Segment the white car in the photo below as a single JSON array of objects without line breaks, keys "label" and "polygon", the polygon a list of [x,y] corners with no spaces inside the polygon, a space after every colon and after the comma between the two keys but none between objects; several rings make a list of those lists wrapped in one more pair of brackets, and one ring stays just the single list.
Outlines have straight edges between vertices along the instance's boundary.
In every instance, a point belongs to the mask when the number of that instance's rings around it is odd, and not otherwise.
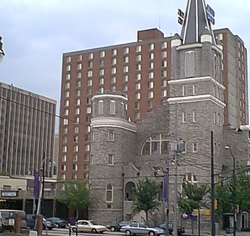
[{"label": "white car", "polygon": [[100,233],[104,233],[102,232],[107,231],[107,228],[105,226],[96,224],[93,221],[89,220],[78,220],[73,227],[72,225],[71,227],[73,232],[83,232]]},{"label": "white car", "polygon": [[120,231],[123,232],[125,232],[126,236],[135,235],[142,235],[155,236],[164,234],[165,231],[163,229],[159,228],[153,228],[149,227],[142,222],[131,222],[130,224],[122,227]]}]

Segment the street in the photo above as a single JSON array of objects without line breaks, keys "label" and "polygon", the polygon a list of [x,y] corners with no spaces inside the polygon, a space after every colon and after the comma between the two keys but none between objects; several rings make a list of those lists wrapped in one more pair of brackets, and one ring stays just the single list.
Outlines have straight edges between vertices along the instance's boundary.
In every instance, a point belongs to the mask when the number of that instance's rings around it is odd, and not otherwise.
[{"label": "street", "polygon": [[[56,229],[45,231],[43,231],[43,235],[54,236],[67,236],[65,235],[69,236],[70,234],[69,229],[57,229],[56,227]],[[126,235],[123,233],[115,232],[105,231],[103,235],[113,235],[111,236],[120,235]],[[87,236],[89,235],[94,236],[98,236],[102,235],[99,233],[95,234],[91,233],[84,233],[80,232],[82,233],[78,233],[78,236],[84,236],[82,235]],[[76,236],[76,233],[72,232],[71,231],[71,236]]]},{"label": "street", "polygon": [[[67,229],[54,229],[52,230],[48,230],[46,235],[46,231],[43,231],[43,236],[47,236],[45,235],[52,236],[69,236],[69,230]],[[106,235],[115,236],[125,236],[125,234],[123,233],[117,232],[113,232],[107,231],[102,235],[108,236]],[[95,236],[100,236],[100,234],[84,233],[78,233],[78,236],[90,236],[88,235]],[[250,236],[250,232],[237,232],[237,236]],[[225,231],[221,231],[219,235],[220,236],[230,236],[233,234],[226,234],[226,232]],[[206,234],[202,234],[199,236],[208,236],[212,235],[208,233]],[[71,236],[76,236],[76,233],[71,232]],[[182,236],[190,236],[193,234],[185,234]],[[192,236],[196,236],[195,234]]]},{"label": "street", "polygon": [[[48,230],[47,233],[44,229],[43,234],[43,236],[76,236],[76,233],[71,232],[71,235],[68,229],[54,229],[52,230]],[[102,235],[107,236],[125,236],[125,234],[123,233],[117,232],[113,232],[107,231],[102,234],[83,233],[78,233],[78,236],[98,236]],[[22,233],[18,234],[14,233],[10,233],[9,231],[5,231],[4,233],[0,233],[0,236],[2,235],[5,236],[18,236],[33,235],[31,234],[26,234]],[[250,236],[250,232],[237,232],[236,235],[239,236]],[[221,231],[220,234],[216,234],[216,236],[232,236],[232,234],[226,234],[226,232],[225,231]],[[186,233],[182,235],[185,236],[197,236],[197,234],[192,234]],[[205,234],[203,233],[199,235],[202,236],[209,236],[212,234],[207,233]]]}]

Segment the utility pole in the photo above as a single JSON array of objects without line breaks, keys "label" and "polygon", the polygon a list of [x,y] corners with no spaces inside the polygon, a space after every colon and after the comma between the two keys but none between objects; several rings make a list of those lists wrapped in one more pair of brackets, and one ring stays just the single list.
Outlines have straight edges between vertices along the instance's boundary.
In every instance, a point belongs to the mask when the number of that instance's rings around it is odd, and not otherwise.
[{"label": "utility pole", "polygon": [[215,231],[215,209],[214,205],[215,199],[215,192],[214,175],[214,146],[213,135],[213,131],[211,131],[211,234],[212,232],[211,236],[215,236],[216,232]]},{"label": "utility pole", "polygon": [[236,236],[236,226],[237,222],[236,205],[236,160],[234,154],[233,155],[232,151],[229,146],[225,146],[225,149],[229,150],[231,157],[232,155],[233,163],[233,189],[232,193],[233,199],[232,198],[233,204],[233,214],[234,218],[233,231],[233,236]]},{"label": "utility pole", "polygon": [[183,140],[179,140],[173,143],[172,144],[172,150],[176,151],[175,152],[174,161],[174,173],[175,171],[174,178],[175,176],[174,181],[174,226],[173,231],[175,236],[179,235],[178,234],[178,197],[178,163],[177,156],[180,152],[181,153],[185,152],[186,148],[185,142]]},{"label": "utility pole", "polygon": [[177,178],[178,170],[178,163],[177,159],[178,147],[177,150],[175,154],[175,161],[174,159],[175,169],[174,167],[175,172],[174,177],[175,177],[174,182],[174,220],[175,218],[173,233],[174,231],[174,236],[178,235],[178,231],[177,227],[178,217],[177,213],[178,207],[177,208],[178,204],[178,186],[177,188],[178,182],[178,176]]},{"label": "utility pole", "polygon": [[165,236],[169,236],[169,162],[167,162],[168,167],[167,168],[166,172],[164,173],[163,188],[163,203],[165,219]]}]

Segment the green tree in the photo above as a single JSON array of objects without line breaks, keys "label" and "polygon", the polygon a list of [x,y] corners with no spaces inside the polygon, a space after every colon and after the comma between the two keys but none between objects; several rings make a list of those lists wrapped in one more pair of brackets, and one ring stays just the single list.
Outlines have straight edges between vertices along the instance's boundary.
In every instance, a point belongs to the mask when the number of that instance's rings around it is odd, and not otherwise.
[{"label": "green tree", "polygon": [[136,187],[135,194],[135,199],[133,203],[133,212],[136,213],[140,212],[141,211],[145,211],[146,217],[146,221],[148,221],[148,214],[150,210],[152,210],[156,209],[159,204],[159,202],[157,200],[157,196],[159,192],[160,186],[155,182],[146,178],[144,179],[139,181]]},{"label": "green tree", "polygon": [[247,172],[246,174],[245,168],[241,168],[240,171],[238,171],[236,179],[236,200],[238,205],[241,212],[244,211],[249,211],[250,209],[250,176]]},{"label": "green tree", "polygon": [[64,187],[65,189],[63,197],[62,197],[58,200],[63,203],[68,206],[68,207],[76,210],[77,212],[77,218],[78,216],[78,211],[87,207],[91,202],[89,193],[89,189],[86,183],[84,183],[74,180],[75,181],[66,182],[64,183]]},{"label": "green tree", "polygon": [[206,196],[209,191],[209,189],[208,185],[203,184],[201,185],[196,184],[192,184],[188,182],[185,182],[182,184],[183,188],[183,192],[178,201],[179,202],[179,206],[183,212],[184,213],[186,213],[191,214],[194,209],[196,209],[201,208],[201,207],[203,203],[206,204],[203,201],[204,197]]},{"label": "green tree", "polygon": [[[183,185],[183,192],[181,196],[179,197],[178,202],[180,210],[184,213],[191,215],[194,209],[198,209],[198,229],[200,233],[200,209],[203,205],[205,206],[206,205],[205,198],[209,191],[209,189],[208,185],[202,184],[203,185],[194,184],[190,183],[186,181],[187,182],[183,182],[182,187]],[[192,233],[193,231],[193,220],[192,222]]]},{"label": "green tree", "polygon": [[216,198],[218,202],[217,207],[217,211],[218,215],[223,216],[224,214],[225,213],[230,212],[232,208],[232,192],[230,191],[228,186],[224,184],[220,184],[216,186],[215,195]]},{"label": "green tree", "polygon": [[233,181],[233,175],[228,178],[227,178],[220,182],[221,183],[216,186],[216,197],[218,201],[218,207],[217,211],[219,215],[223,216],[224,214],[225,213],[232,212],[233,208],[233,195],[235,194],[236,199],[236,203],[239,207],[240,212],[241,211],[248,211],[250,208],[250,175],[247,174],[245,168],[241,167],[237,169],[236,178],[236,191],[234,194]]}]

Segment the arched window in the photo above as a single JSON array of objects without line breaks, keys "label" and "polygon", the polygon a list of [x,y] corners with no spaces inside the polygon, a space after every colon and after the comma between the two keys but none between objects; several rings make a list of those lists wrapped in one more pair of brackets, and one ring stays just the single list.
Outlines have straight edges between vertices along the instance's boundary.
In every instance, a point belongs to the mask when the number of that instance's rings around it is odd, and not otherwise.
[{"label": "arched window", "polygon": [[142,148],[142,155],[163,154],[167,154],[168,152],[168,141],[167,136],[166,138],[163,134],[159,134],[154,136],[153,136],[147,139]]},{"label": "arched window", "polygon": [[133,201],[134,199],[135,187],[136,189],[135,184],[134,182],[128,182],[125,187],[125,200],[128,201]]},{"label": "arched window", "polygon": [[106,188],[106,202],[113,202],[113,186],[110,184],[108,184]]}]

